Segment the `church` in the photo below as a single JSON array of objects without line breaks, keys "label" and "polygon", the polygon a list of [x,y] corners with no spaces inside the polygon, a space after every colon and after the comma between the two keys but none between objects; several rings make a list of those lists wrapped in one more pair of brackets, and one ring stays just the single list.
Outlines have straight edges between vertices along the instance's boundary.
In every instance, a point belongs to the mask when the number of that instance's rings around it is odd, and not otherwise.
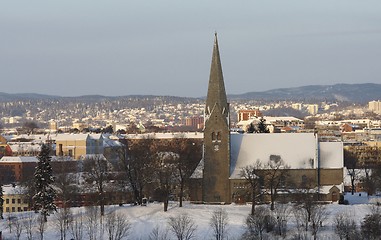
[{"label": "church", "polygon": [[230,111],[225,89],[217,36],[215,35],[204,117],[204,142],[203,157],[191,177],[190,197],[192,202],[212,204],[228,204],[234,202],[251,201],[247,196],[246,180],[242,175],[242,169],[259,162],[265,163],[272,159],[282,159],[288,167],[288,175],[294,184],[294,186],[298,186],[307,179],[312,179],[311,191],[315,191],[323,201],[337,201],[343,190],[344,163],[343,158],[343,142],[320,142],[317,135],[313,133],[257,133],[253,134],[243,133],[244,134],[230,132]]}]

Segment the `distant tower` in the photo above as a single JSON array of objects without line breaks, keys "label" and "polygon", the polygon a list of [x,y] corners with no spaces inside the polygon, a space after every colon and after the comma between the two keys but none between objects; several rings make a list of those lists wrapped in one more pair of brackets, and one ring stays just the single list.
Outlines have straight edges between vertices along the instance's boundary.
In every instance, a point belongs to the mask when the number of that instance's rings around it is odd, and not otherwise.
[{"label": "distant tower", "polygon": [[231,203],[231,198],[229,181],[230,171],[230,126],[229,106],[226,95],[221,64],[217,38],[217,33],[215,35],[208,90],[205,109],[204,147],[204,152],[203,187],[203,202],[220,202]]}]

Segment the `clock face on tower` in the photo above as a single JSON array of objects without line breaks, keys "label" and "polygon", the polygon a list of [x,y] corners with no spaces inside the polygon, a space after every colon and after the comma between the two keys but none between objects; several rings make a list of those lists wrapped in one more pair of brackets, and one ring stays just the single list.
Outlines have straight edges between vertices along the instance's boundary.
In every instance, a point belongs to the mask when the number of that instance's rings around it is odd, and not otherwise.
[{"label": "clock face on tower", "polygon": [[218,151],[219,149],[219,145],[214,145],[214,151]]}]

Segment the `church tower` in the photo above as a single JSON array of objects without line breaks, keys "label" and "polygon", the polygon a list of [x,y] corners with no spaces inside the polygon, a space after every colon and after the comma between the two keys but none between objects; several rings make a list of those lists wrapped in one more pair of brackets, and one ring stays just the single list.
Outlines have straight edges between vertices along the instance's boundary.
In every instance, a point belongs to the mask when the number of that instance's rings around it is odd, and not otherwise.
[{"label": "church tower", "polygon": [[226,95],[218,45],[217,34],[215,34],[214,44],[212,58],[207,96],[205,110],[204,146],[204,164],[202,185],[203,193],[203,201],[207,203],[219,203],[223,202],[227,203],[231,203],[231,198],[229,181],[230,171],[230,126],[229,106]]}]

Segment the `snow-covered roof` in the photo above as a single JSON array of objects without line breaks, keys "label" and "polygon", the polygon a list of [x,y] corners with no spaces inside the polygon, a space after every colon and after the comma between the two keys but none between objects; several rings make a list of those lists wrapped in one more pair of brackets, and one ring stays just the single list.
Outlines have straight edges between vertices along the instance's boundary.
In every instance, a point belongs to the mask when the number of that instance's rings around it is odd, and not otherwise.
[{"label": "snow-covered roof", "polygon": [[[292,169],[312,169],[318,167],[316,152],[317,152],[317,140],[313,133],[279,133],[277,134],[231,134],[231,155],[230,178],[235,179],[240,179],[241,169],[246,166],[252,165],[258,160],[263,163],[266,163],[270,158],[270,156],[275,156],[279,157]],[[320,168],[343,168],[343,146],[341,142],[321,142],[319,146],[320,160]]]},{"label": "snow-covered roof", "polygon": [[182,138],[187,138],[198,139],[202,139],[204,135],[200,132],[176,132],[172,133],[156,133],[136,134],[129,134],[123,135],[128,139],[143,139],[147,138],[156,139],[163,139]]},{"label": "snow-covered roof", "polygon": [[0,162],[14,163],[27,162],[38,162],[38,159],[35,157],[16,156],[3,156],[0,160]]},{"label": "snow-covered roof", "polygon": [[278,121],[291,121],[289,122],[293,121],[302,122],[304,121],[295,117],[289,116],[279,116],[275,117],[267,116],[262,117],[266,120],[266,123],[270,123]]},{"label": "snow-covered roof", "polygon": [[57,141],[63,141],[80,140],[86,140],[88,138],[89,134],[85,134],[79,133],[81,134],[60,134],[54,135],[53,134],[52,139],[55,139]]},{"label": "snow-covered roof", "polygon": [[339,184],[341,185],[330,185],[320,186],[319,189],[319,193],[324,194],[328,194],[333,187],[337,187],[340,191],[341,192],[345,191],[344,190],[344,184]]},{"label": "snow-covered roof", "polygon": [[125,145],[123,144],[117,140],[106,138],[104,138],[103,141],[103,147],[120,147]]},{"label": "snow-covered roof", "polygon": [[25,194],[24,193],[26,192],[26,188],[16,185],[3,185],[3,194],[6,195]]},{"label": "snow-covered roof", "polygon": [[320,157],[319,155],[320,161],[320,168],[343,168],[344,162],[343,143],[341,142],[320,142],[319,145],[319,151]]},{"label": "snow-covered roof", "polygon": [[192,174],[190,178],[195,179],[199,179],[203,178],[204,161],[204,159],[201,159],[199,163],[196,168]]},{"label": "snow-covered roof", "polygon": [[84,154],[86,155],[82,155],[80,156],[80,160],[96,159],[99,159],[106,160],[106,159],[103,154]]},{"label": "snow-covered roof", "polygon": [[34,152],[39,152],[41,149],[41,145],[39,144],[34,143],[30,142],[9,142],[8,144],[13,152],[25,151]]},{"label": "snow-covered roof", "polygon": [[280,156],[280,157],[291,169],[310,169],[314,167],[316,149],[315,148],[316,139],[313,134],[305,133],[281,133],[277,134],[231,134],[231,178],[240,178],[241,169],[246,166],[254,164],[258,160],[263,163],[266,163],[272,155]]}]

